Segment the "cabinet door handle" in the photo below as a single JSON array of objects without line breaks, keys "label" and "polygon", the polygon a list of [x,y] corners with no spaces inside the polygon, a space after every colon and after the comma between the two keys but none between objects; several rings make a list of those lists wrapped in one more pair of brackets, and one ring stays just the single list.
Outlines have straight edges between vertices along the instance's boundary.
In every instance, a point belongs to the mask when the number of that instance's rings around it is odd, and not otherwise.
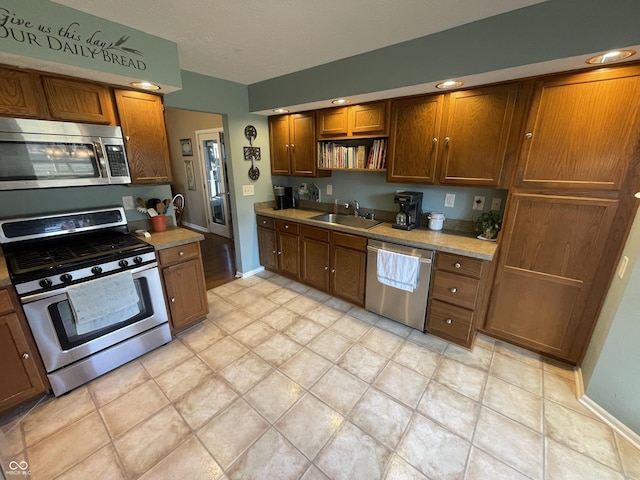
[{"label": "cabinet door handle", "polygon": [[29,353],[23,353],[22,356],[23,359],[26,360],[30,358],[30,357]]},{"label": "cabinet door handle", "polygon": [[281,255],[283,253],[280,251],[278,251],[278,255]]},{"label": "cabinet door handle", "polygon": [[456,269],[460,269],[461,268],[461,264],[458,262],[457,261],[454,265],[454,266]]},{"label": "cabinet door handle", "polygon": [[173,297],[170,299],[171,303],[175,303],[175,298]]},{"label": "cabinet door handle", "polygon": [[533,137],[533,133],[529,132],[528,131],[525,135],[526,140],[527,139],[531,139]]},{"label": "cabinet door handle", "polygon": [[435,145],[438,141],[438,139],[434,137],[432,140],[432,143]]},{"label": "cabinet door handle", "polygon": [[327,267],[326,265],[324,268],[325,271],[329,269],[328,265]]},{"label": "cabinet door handle", "polygon": [[285,144],[285,148],[288,149],[289,148],[289,144]]},{"label": "cabinet door handle", "polygon": [[455,293],[457,292],[457,288],[456,287],[452,287],[450,290],[451,293]]},{"label": "cabinet door handle", "polygon": [[131,138],[127,135],[126,137],[125,135],[125,140],[128,142],[130,139]]},{"label": "cabinet door handle", "polygon": [[278,252],[275,250],[274,249],[272,253],[275,254]]},{"label": "cabinet door handle", "polygon": [[291,147],[294,148],[295,148],[295,146],[292,142]]},{"label": "cabinet door handle", "polygon": [[263,224],[267,224],[267,221],[265,220],[262,221]]},{"label": "cabinet door handle", "polygon": [[335,273],[336,270],[335,269],[331,269],[331,273]]},{"label": "cabinet door handle", "polygon": [[180,251],[179,254],[179,256],[182,256],[180,257],[184,256],[184,252],[182,251]]},{"label": "cabinet door handle", "polygon": [[453,324],[452,323],[452,319],[451,318],[447,318],[449,319],[446,319],[445,323],[449,325]]},{"label": "cabinet door handle", "polygon": [[450,137],[445,137],[445,142],[447,145],[450,141]]},{"label": "cabinet door handle", "polygon": [[289,225],[285,225],[285,229],[289,229]]}]

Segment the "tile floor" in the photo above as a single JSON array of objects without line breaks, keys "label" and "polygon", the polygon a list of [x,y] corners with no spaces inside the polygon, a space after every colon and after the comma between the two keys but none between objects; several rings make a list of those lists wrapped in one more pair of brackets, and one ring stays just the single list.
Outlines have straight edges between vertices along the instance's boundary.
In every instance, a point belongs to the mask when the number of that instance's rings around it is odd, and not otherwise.
[{"label": "tile floor", "polygon": [[4,420],[0,434],[0,450],[9,479],[27,464],[32,479],[327,479],[581,479],[640,479],[640,452],[576,401],[573,372],[525,351],[481,336],[472,353],[267,272],[209,290],[210,318],[181,334],[169,344],[60,398],[48,398],[25,415]]}]

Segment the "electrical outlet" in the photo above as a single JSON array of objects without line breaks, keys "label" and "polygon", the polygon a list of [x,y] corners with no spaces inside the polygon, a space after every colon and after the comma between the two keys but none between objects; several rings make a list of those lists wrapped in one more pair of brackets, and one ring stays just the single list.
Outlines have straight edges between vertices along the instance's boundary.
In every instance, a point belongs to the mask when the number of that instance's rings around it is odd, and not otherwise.
[{"label": "electrical outlet", "polygon": [[245,196],[253,196],[254,194],[254,185],[243,185],[242,188],[242,195]]},{"label": "electrical outlet", "polygon": [[332,186],[333,185],[329,184],[327,185],[326,186],[326,194],[328,195],[332,195]]},{"label": "electrical outlet", "polygon": [[482,210],[484,209],[485,197],[483,196],[474,196],[473,210]]},{"label": "electrical outlet", "polygon": [[499,211],[501,207],[502,199],[500,198],[493,198],[491,204],[491,211]]},{"label": "electrical outlet", "polygon": [[133,210],[136,208],[134,202],[133,197],[131,196],[123,196],[122,199],[122,204],[125,210]]},{"label": "electrical outlet", "polygon": [[447,194],[446,193],[445,198],[444,206],[447,207],[453,208],[455,203],[455,194]]},{"label": "electrical outlet", "polygon": [[617,275],[621,279],[622,279],[625,273],[629,260],[628,256],[623,256],[623,258],[620,263]]}]

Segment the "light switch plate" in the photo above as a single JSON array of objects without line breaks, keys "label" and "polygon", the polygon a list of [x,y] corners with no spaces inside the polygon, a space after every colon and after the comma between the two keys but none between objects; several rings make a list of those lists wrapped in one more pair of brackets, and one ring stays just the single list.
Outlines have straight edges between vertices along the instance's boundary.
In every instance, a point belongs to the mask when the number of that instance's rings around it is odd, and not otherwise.
[{"label": "light switch plate", "polygon": [[498,197],[494,198],[493,197],[491,204],[491,211],[499,211],[501,207],[502,201],[502,199]]},{"label": "light switch plate", "polygon": [[445,198],[444,206],[447,207],[453,208],[455,204],[455,194],[447,194],[446,193]]},{"label": "light switch plate", "polygon": [[628,256],[624,255],[622,259],[619,266],[618,272],[618,276],[621,280],[623,278],[628,264],[629,260]]},{"label": "light switch plate", "polygon": [[135,208],[134,199],[133,201],[133,196],[122,196],[122,204],[125,210],[134,210]]},{"label": "light switch plate", "polygon": [[242,188],[242,192],[243,196],[250,196],[254,195],[254,185],[243,185]]},{"label": "light switch plate", "polygon": [[333,185],[329,184],[327,185],[326,186],[326,194],[328,195],[332,195],[332,186]]}]

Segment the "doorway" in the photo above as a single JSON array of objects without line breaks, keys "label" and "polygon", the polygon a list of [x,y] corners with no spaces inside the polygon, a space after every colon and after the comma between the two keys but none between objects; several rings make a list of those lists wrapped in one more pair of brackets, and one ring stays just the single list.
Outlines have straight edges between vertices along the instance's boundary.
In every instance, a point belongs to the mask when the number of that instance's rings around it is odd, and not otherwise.
[{"label": "doorway", "polygon": [[226,166],[226,158],[224,142],[224,133],[221,128],[206,130],[195,131],[200,159],[200,165],[203,181],[203,198],[208,230],[211,233],[232,239],[232,229],[229,204],[230,196]]}]

